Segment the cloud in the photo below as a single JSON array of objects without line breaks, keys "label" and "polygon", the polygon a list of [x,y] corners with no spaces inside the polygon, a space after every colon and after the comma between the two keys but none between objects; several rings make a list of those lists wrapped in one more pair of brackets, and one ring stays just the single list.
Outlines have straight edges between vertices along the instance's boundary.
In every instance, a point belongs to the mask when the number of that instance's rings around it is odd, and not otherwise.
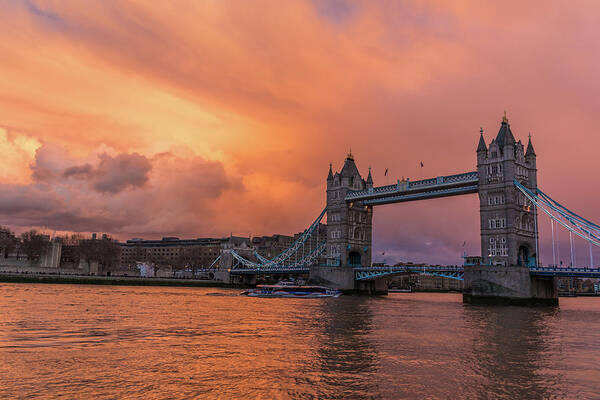
[{"label": "cloud", "polygon": [[93,185],[95,189],[101,192],[117,193],[128,187],[142,187],[148,180],[148,173],[152,167],[149,160],[147,158],[136,153],[131,154],[120,154],[116,157],[112,157],[106,154],[100,156],[100,163],[95,173],[97,177]]},{"label": "cloud", "polygon": [[[84,158],[74,157],[58,145],[46,143],[38,148],[30,168],[34,182],[27,184],[0,184],[0,217],[3,223],[19,227],[41,227],[54,230],[83,232],[102,231],[116,234],[125,238],[132,234],[140,235],[182,234],[195,235],[207,229],[212,229],[216,215],[210,204],[218,199],[228,190],[243,192],[243,187],[237,178],[228,177],[221,162],[209,161],[197,156],[182,156],[171,153],[162,153],[150,158],[137,154],[116,153],[112,155],[100,148],[97,156],[91,154]],[[93,164],[83,160],[96,160]]]},{"label": "cloud", "polygon": [[[390,183],[403,176],[417,179],[474,170],[479,127],[483,126],[487,141],[496,133],[503,109],[507,109],[515,135],[523,141],[531,129],[538,158],[540,187],[591,220],[600,220],[595,204],[600,192],[594,185],[596,152],[600,82],[597,31],[600,9],[596,3],[528,2],[507,1],[502,3],[418,1],[395,2],[345,1],[228,2],[220,1],[150,3],[110,0],[101,2],[8,2],[0,15],[0,77],[0,126],[0,148],[6,167],[0,170],[0,183],[54,186],[48,194],[62,203],[62,220],[74,229],[93,229],[95,222],[118,233],[216,235],[231,231],[243,234],[293,233],[305,228],[324,205],[324,187],[329,161],[339,168],[350,146],[363,173],[372,165],[376,185]],[[395,250],[398,256],[422,260],[460,262],[461,246],[451,237],[459,225],[469,243],[477,242],[478,223],[462,227],[462,221],[477,221],[477,206],[466,200],[463,207],[446,199],[417,205],[396,205],[376,210],[376,247]],[[16,223],[46,223],[23,214]],[[444,204],[452,204],[452,218],[446,218]],[[31,187],[30,197],[41,196],[42,189]],[[387,226],[389,221],[397,221],[405,230]]]},{"label": "cloud", "polygon": [[66,169],[63,173],[63,178],[68,178],[73,177],[79,179],[84,179],[90,177],[94,172],[92,165],[88,164],[84,164],[79,166],[73,166]]}]

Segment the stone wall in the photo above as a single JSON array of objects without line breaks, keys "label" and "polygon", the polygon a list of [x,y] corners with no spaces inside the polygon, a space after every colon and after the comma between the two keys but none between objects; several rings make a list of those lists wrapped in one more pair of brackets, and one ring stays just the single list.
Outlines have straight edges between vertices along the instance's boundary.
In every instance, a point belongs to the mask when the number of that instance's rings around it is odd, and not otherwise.
[{"label": "stone wall", "polygon": [[491,303],[525,305],[557,305],[558,301],[555,278],[534,277],[530,276],[528,267],[508,266],[465,266],[463,299],[464,303]]},{"label": "stone wall", "polygon": [[314,266],[310,268],[309,281],[318,284],[335,288],[342,290],[354,290],[355,286],[354,269],[347,267]]},{"label": "stone wall", "polygon": [[0,273],[32,274],[67,275],[82,275],[83,270],[77,269],[55,268],[50,268],[34,266],[26,265],[18,265],[14,264],[12,265],[0,265]]}]

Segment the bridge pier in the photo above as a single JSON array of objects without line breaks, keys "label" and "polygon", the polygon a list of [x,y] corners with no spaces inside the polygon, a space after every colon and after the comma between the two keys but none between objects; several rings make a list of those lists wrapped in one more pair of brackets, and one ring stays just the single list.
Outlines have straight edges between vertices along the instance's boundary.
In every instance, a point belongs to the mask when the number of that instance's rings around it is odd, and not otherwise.
[{"label": "bridge pier", "polygon": [[372,295],[387,295],[388,291],[388,283],[385,277],[371,280],[359,281],[355,280],[355,270],[351,267],[347,266],[343,267],[323,266],[314,266],[310,268],[309,281],[312,283],[336,288],[349,293],[358,293]]},{"label": "bridge pier", "polygon": [[309,274],[309,281],[314,283],[339,289],[343,291],[353,291],[355,288],[355,274],[353,269],[348,267],[320,266],[311,266]]},{"label": "bridge pier", "polygon": [[362,294],[373,295],[388,295],[388,283],[386,278],[379,278],[379,279],[360,281],[355,281],[355,291]]},{"label": "bridge pier", "polygon": [[518,266],[464,266],[464,275],[463,304],[495,304],[524,305],[529,306],[533,305],[554,306],[558,305],[558,293],[556,285],[556,278],[550,277],[530,276],[529,268]]}]

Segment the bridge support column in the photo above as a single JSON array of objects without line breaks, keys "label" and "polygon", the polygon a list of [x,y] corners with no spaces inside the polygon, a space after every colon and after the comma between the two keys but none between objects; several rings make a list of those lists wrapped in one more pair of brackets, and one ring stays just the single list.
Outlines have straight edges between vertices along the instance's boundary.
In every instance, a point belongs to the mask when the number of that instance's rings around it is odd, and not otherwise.
[{"label": "bridge support column", "polygon": [[222,268],[215,272],[215,279],[224,282],[228,284],[232,283],[232,278],[229,270],[230,269]]},{"label": "bridge support column", "polygon": [[469,304],[502,304],[531,306],[535,305],[554,306],[558,305],[558,295],[555,278],[530,276],[528,267],[515,266],[465,266],[464,279],[463,302]]},{"label": "bridge support column", "polygon": [[386,278],[380,278],[378,279],[362,281],[356,281],[356,289],[355,289],[358,293],[370,295],[388,295],[388,282]]},{"label": "bridge support column", "polygon": [[388,279],[384,277],[370,280],[360,281],[355,281],[355,272],[353,268],[349,267],[315,266],[310,267],[309,282],[339,289],[344,292],[365,294],[372,295],[388,295]]},{"label": "bridge support column", "polygon": [[318,266],[310,267],[309,277],[309,281],[314,283],[339,289],[343,291],[353,291],[355,288],[355,273],[353,269],[348,267]]}]

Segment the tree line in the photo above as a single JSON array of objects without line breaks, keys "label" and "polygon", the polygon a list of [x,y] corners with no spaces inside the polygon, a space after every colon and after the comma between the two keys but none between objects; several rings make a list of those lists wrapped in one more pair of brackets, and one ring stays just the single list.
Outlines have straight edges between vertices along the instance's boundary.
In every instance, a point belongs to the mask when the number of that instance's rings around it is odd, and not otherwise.
[{"label": "tree line", "polygon": [[[63,257],[66,255],[73,264],[78,265],[81,260],[88,263],[93,262],[98,262],[100,270],[108,270],[118,265],[120,254],[120,245],[109,237],[103,237],[102,239],[90,238],[86,238],[80,234],[72,234],[54,238],[63,245],[62,250]],[[51,245],[50,236],[34,229],[24,232],[19,235],[15,235],[9,228],[0,226],[0,248],[1,254],[5,259],[14,253],[18,259],[24,256],[31,261],[39,261],[43,254],[50,249]]]},{"label": "tree line", "polygon": [[[87,238],[78,233],[55,237],[62,245],[61,262],[69,262],[76,266],[82,261],[87,263],[98,262],[99,272],[109,271],[120,266],[120,244],[106,235],[101,238]],[[15,235],[9,228],[0,226],[0,256],[7,258],[15,253],[17,258],[25,257],[29,260],[34,262],[39,260],[52,244],[50,236],[34,229]],[[196,246],[179,248],[177,255],[171,257],[155,253],[151,249],[140,246],[134,248],[133,260],[128,267],[136,269],[137,262],[144,262],[154,267],[155,272],[169,267],[175,270],[189,270],[195,275],[198,270],[207,266],[201,263],[202,257],[201,248]]]}]

